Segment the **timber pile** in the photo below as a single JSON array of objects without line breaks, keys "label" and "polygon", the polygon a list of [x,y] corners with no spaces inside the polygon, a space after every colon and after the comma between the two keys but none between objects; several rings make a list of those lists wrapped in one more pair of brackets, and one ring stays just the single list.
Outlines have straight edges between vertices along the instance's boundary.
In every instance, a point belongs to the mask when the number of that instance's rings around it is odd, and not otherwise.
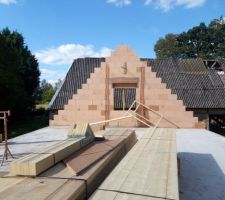
[{"label": "timber pile", "polygon": [[176,137],[174,129],[162,129],[158,128],[150,132],[146,133],[137,143],[120,163],[116,167],[91,197],[92,200],[100,200],[104,199],[111,200],[121,200],[119,199],[128,200],[136,199],[143,200],[151,200],[164,199],[177,200],[179,199],[178,190],[177,162],[176,149]]},{"label": "timber pile", "polygon": [[43,150],[39,150],[20,159],[16,160],[11,163],[11,173],[17,175],[31,176],[35,176],[39,175],[39,174],[57,163],[80,149],[94,140],[94,135],[91,129],[88,124],[78,124],[74,129],[70,130],[68,134],[69,138],[71,138],[74,140],[68,140],[62,141]]},{"label": "timber pile", "polygon": [[[117,164],[121,160],[137,141],[134,131],[130,130],[116,130],[112,131],[110,130],[105,133],[106,141],[97,141],[93,142],[59,162],[39,175],[33,178],[26,176],[14,176],[9,174],[3,178],[0,178],[0,199],[8,200],[17,199],[28,199],[37,200],[50,199],[54,200],[61,199],[65,200],[74,199],[80,200],[88,198]],[[76,141],[68,141],[72,143]]]}]

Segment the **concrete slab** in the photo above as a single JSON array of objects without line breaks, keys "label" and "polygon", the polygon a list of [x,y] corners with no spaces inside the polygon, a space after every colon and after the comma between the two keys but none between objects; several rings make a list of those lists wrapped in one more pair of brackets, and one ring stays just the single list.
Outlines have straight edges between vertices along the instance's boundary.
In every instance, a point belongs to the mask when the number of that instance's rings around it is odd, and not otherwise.
[{"label": "concrete slab", "polygon": [[[67,134],[70,127],[68,126],[50,126],[22,135],[9,140],[8,142],[9,144],[9,148],[11,152],[15,158],[20,158],[31,153],[33,153],[39,149],[41,150],[42,149],[58,142],[67,138]],[[10,156],[8,160],[9,161],[4,162],[4,166],[0,166],[0,175],[4,173],[9,171],[9,164],[12,160]],[[2,159],[2,157],[4,149],[4,146],[1,142],[0,147],[0,162]]]},{"label": "concrete slab", "polygon": [[[177,129],[177,149],[178,155],[181,160],[181,173],[179,178],[180,200],[225,200],[225,194],[225,137],[203,129]],[[14,156],[18,158],[31,153],[37,150],[51,145],[66,138],[70,126],[51,126],[49,127],[43,128],[9,140],[9,147]],[[134,128],[139,139],[146,136],[146,128]],[[5,162],[4,166],[0,167],[0,176],[5,172],[9,171],[9,166],[10,158],[9,162]],[[0,160],[2,159],[3,151],[3,145],[0,143]]]},{"label": "concrete slab", "polygon": [[202,129],[177,129],[177,148],[178,156],[180,159],[180,176],[179,180],[180,198],[182,200],[225,200],[225,137],[219,135],[209,131]]}]

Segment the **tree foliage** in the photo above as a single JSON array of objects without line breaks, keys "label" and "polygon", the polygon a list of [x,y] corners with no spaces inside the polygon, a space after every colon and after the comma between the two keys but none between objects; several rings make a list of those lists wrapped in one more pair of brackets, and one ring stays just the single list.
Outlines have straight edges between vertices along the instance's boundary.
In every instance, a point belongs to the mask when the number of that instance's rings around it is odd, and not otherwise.
[{"label": "tree foliage", "polygon": [[156,54],[157,58],[170,58],[170,57],[178,59],[183,58],[195,58],[210,59],[214,59],[220,57],[225,58],[225,21],[223,17],[219,19],[212,20],[208,26],[204,23],[200,23],[200,25],[192,28],[187,31],[180,34],[167,34],[164,38],[160,38],[155,45],[154,49]]},{"label": "tree foliage", "polygon": [[39,94],[40,96],[39,100],[40,99],[39,103],[49,103],[51,100],[53,96],[57,90],[61,85],[62,81],[61,79],[57,79],[59,80],[55,83],[54,87],[44,79],[43,79],[40,84]]},{"label": "tree foliage", "polygon": [[37,97],[37,90],[39,86],[39,78],[40,74],[37,60],[28,48],[24,41],[23,35],[15,31],[11,32],[7,27],[0,32],[0,99],[0,110],[12,110],[14,116],[24,112],[29,111],[34,107],[35,101]]},{"label": "tree foliage", "polygon": [[51,101],[51,99],[53,96],[55,92],[55,91],[52,85],[49,83],[44,79],[45,80],[42,80],[40,85],[41,99],[41,103],[47,103]]}]

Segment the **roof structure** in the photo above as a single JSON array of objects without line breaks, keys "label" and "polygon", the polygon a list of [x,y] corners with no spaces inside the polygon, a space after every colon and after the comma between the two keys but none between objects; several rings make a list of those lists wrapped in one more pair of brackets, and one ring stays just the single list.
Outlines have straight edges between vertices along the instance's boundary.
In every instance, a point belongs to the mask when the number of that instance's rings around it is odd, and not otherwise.
[{"label": "roof structure", "polygon": [[223,71],[218,71],[214,69],[208,69],[204,63],[202,59],[185,59],[181,60],[167,59],[141,59],[147,61],[148,66],[151,66],[152,70],[157,73],[157,77],[161,77],[162,81],[167,84],[167,87],[171,89],[173,94],[177,94],[179,100],[183,100],[185,106],[189,108],[225,108],[225,84],[224,80],[225,60],[219,60],[219,62]]},{"label": "roof structure", "polygon": [[[185,59],[181,60],[167,59],[155,59],[141,58],[141,61],[147,61],[147,65],[151,68],[152,71],[156,72],[157,76],[161,78],[163,83],[166,83],[167,87],[171,89],[173,94],[177,94],[179,100],[183,100],[184,104],[187,108],[207,108],[205,109],[213,108],[217,109],[225,108],[225,59],[219,59],[215,62],[220,66],[220,71],[213,68],[208,68],[202,59]],[[54,110],[63,109],[64,105],[68,103],[68,100],[72,98],[73,94],[76,94],[78,89],[82,88],[82,84],[86,83],[88,78],[90,78],[90,74],[94,72],[94,69],[101,66],[101,62],[105,62],[105,58],[79,58],[74,61],[65,78],[61,86],[54,96],[49,105],[49,109]],[[131,96],[130,91],[128,96]],[[125,99],[128,101],[129,97]]]},{"label": "roof structure", "polygon": [[48,108],[53,110],[56,109],[63,109],[64,105],[68,103],[68,100],[72,98],[73,94],[76,94],[78,89],[81,89],[82,85],[82,84],[86,83],[87,79],[90,78],[90,74],[94,72],[94,69],[100,67],[100,63],[105,61],[105,58],[80,58],[75,60],[67,73],[67,74],[61,86],[56,92],[51,101]]}]

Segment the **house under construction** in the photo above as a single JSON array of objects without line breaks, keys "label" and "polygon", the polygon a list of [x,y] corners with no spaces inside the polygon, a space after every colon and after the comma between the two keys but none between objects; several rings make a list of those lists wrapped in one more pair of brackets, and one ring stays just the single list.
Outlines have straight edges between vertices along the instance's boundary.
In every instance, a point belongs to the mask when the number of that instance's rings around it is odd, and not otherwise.
[{"label": "house under construction", "polygon": [[[69,70],[63,83],[53,98],[49,106],[51,112],[50,125],[71,125],[75,122],[92,122],[111,119],[123,115],[124,111],[129,109],[135,99],[144,105],[166,117],[159,122],[158,127],[174,127],[174,125],[165,119],[173,122],[182,128],[191,128],[196,127],[209,128],[218,122],[222,128],[224,127],[225,105],[225,61],[221,59],[213,61],[206,61],[199,59],[186,59],[182,60],[166,59],[153,59],[139,58],[136,53],[127,46],[118,46],[116,50],[107,58],[84,58],[76,59]],[[133,127],[142,126],[144,123],[138,123],[135,118],[109,122],[107,126]],[[158,121],[158,116],[151,112],[147,112],[143,109],[139,108],[138,113],[144,116],[154,124]],[[135,110],[135,103],[131,109]]]},{"label": "house under construction", "polygon": [[140,58],[127,46],[119,46],[108,58],[91,58],[75,59],[65,79],[49,105],[50,113],[50,126],[9,140],[0,145],[0,200],[28,199],[37,200],[83,200],[87,199],[96,200],[183,200],[196,199],[200,200],[211,199],[216,200],[225,199],[225,163],[224,159],[225,143],[225,138],[205,129],[212,121],[220,124],[220,129],[224,127],[225,96],[224,81],[225,62],[221,60],[214,61],[192,60],[156,60]]}]

